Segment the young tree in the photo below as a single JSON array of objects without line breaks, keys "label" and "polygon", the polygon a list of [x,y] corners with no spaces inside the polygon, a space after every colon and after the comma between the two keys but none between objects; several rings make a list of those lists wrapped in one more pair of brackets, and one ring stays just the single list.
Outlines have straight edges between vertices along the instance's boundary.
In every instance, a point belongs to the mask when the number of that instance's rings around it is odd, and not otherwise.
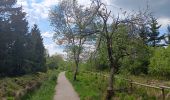
[{"label": "young tree", "polygon": [[[109,100],[110,100],[113,94],[113,90],[114,76],[119,66],[118,62],[120,58],[126,54],[126,47],[123,46],[126,46],[122,43],[128,43],[123,41],[125,40],[121,40],[121,38],[119,38],[121,31],[125,33],[128,33],[126,29],[126,26],[123,25],[126,25],[121,22],[124,22],[120,20],[119,17],[119,16],[116,18],[112,16],[111,15],[111,11],[107,9],[107,6],[99,1],[97,1],[98,5],[102,5],[98,13],[101,19],[102,25],[101,23],[102,27],[101,29],[100,35],[104,40],[104,44],[106,45],[108,58],[109,62],[110,71],[109,80],[107,91],[107,95],[106,99]],[[123,37],[125,36],[126,38],[126,35],[122,35]],[[120,43],[122,44],[119,44]]]},{"label": "young tree", "polygon": [[157,19],[153,17],[151,17],[150,30],[150,32],[148,36],[149,37],[148,42],[149,45],[155,47],[161,45],[159,44],[162,39],[164,39],[164,35],[161,35],[160,37],[159,27],[160,29],[161,25],[158,25]]},{"label": "young tree", "polygon": [[[112,16],[112,11],[108,9],[107,5],[103,3],[99,0],[94,0],[94,2],[96,2],[100,8],[98,11],[98,16],[100,16],[100,25],[99,29],[102,29],[99,31],[101,31],[99,35],[102,38],[107,50],[108,60],[109,61],[110,73],[108,82],[108,86],[106,99],[109,100],[110,100],[113,94],[114,94],[113,88],[114,81],[114,77],[116,73],[119,69],[120,65],[120,59],[121,59],[125,56],[131,55],[135,55],[136,53],[136,51],[133,46],[131,46],[129,45],[135,44],[136,41],[135,40],[139,37],[139,33],[135,32],[137,31],[136,28],[137,27],[139,26],[141,21],[142,21],[142,19],[139,15],[141,14],[123,14],[123,17],[120,17],[119,13],[117,16],[118,17]],[[131,52],[129,51],[133,50],[135,51]],[[145,36],[142,37],[145,38]],[[139,13],[141,13],[140,11]]]},{"label": "young tree", "polygon": [[95,33],[97,31],[93,31],[94,28],[95,30],[94,17],[96,16],[97,10],[99,8],[95,8],[92,4],[90,7],[91,8],[85,8],[81,5],[78,5],[78,2],[75,0],[63,0],[59,3],[60,4],[51,10],[49,15],[50,17],[51,25],[54,26],[56,34],[55,34],[54,38],[55,40],[58,39],[58,43],[65,46],[68,52],[74,60],[76,67],[74,75],[74,80],[76,80],[76,76],[78,72],[78,70],[80,59],[80,55],[82,54],[84,46],[87,42],[85,41],[89,40],[88,38],[90,35]]}]

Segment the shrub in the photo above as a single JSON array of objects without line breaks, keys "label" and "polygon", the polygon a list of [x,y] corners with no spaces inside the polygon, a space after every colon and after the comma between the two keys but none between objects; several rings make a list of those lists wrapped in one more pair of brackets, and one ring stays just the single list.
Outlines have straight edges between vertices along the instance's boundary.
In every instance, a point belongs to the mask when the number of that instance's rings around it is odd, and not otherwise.
[{"label": "shrub", "polygon": [[170,74],[170,46],[166,47],[168,48],[157,48],[154,53],[152,58],[150,59],[149,72],[151,75],[162,76],[169,76]]},{"label": "shrub", "polygon": [[47,61],[46,65],[47,65],[49,69],[57,69],[62,66],[63,66],[63,63],[64,61],[61,55],[56,54],[52,56],[48,58],[47,57]]},{"label": "shrub", "polygon": [[135,75],[144,74],[148,74],[148,70],[149,60],[152,53],[149,47],[146,46],[142,44],[140,46],[136,45],[138,46],[135,45],[130,51],[129,50],[130,54],[131,55],[123,57],[120,61],[121,66],[120,71],[120,73],[124,74],[125,73],[130,73]]}]

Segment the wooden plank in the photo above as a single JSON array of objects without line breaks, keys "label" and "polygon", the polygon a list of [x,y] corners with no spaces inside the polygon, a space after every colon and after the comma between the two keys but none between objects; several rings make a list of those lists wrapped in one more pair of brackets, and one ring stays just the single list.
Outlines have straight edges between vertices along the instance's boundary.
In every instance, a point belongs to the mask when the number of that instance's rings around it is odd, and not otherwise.
[{"label": "wooden plank", "polygon": [[141,83],[135,82],[131,82],[134,84],[146,87],[158,89],[163,89],[157,86],[150,85]]},{"label": "wooden plank", "polygon": [[160,86],[160,88],[169,89],[170,89],[170,87],[166,86]]}]

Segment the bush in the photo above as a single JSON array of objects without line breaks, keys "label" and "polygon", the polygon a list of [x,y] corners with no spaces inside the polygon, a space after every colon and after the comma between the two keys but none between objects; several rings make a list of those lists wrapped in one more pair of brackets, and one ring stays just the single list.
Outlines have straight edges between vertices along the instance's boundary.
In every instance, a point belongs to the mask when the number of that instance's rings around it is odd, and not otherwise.
[{"label": "bush", "polygon": [[167,76],[167,78],[170,74],[170,65],[169,67],[170,63],[170,46],[166,47],[168,48],[157,48],[154,53],[153,57],[150,59],[149,72],[151,75],[163,76]]},{"label": "bush", "polygon": [[125,89],[129,87],[129,82],[123,79],[123,76],[120,76],[119,74],[118,78],[115,79],[115,86],[120,89]]},{"label": "bush", "polygon": [[47,65],[49,69],[57,69],[62,66],[63,66],[63,63],[64,61],[61,55],[56,54],[48,58],[47,59]]},{"label": "bush", "polygon": [[123,57],[120,62],[121,66],[120,71],[120,73],[124,74],[126,73],[124,72],[129,73],[136,75],[143,74],[148,74],[148,70],[149,60],[152,54],[151,49],[145,45],[141,44],[139,45],[141,46],[136,45],[131,49],[130,49],[129,53],[130,51],[130,55],[128,56]]}]

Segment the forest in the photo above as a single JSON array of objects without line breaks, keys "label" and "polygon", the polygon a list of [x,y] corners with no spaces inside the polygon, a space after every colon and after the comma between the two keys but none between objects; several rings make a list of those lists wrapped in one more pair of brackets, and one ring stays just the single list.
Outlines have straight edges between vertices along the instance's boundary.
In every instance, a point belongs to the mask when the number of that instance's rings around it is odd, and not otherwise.
[{"label": "forest", "polygon": [[0,76],[11,76],[22,75],[30,73],[34,73],[40,71],[46,71],[45,62],[46,62],[45,57],[45,49],[42,40],[41,34],[36,23],[32,28],[30,32],[29,33],[28,22],[26,18],[26,13],[22,11],[22,7],[15,7],[16,0],[1,0],[0,3],[0,36],[1,34],[0,41]]},{"label": "forest", "polygon": [[[163,90],[169,88],[170,84],[170,45],[170,27],[168,24],[166,28],[166,33],[162,33],[160,30],[163,26],[159,23],[158,19],[150,9],[152,9],[148,3],[145,8],[134,11],[128,11],[120,9],[120,13],[115,13],[113,9],[106,3],[101,0],[91,0],[90,4],[84,5],[79,4],[77,0],[62,0],[49,10],[49,21],[51,26],[54,30],[53,41],[58,45],[63,46],[64,52],[66,52],[66,57],[59,54],[50,55],[44,45],[41,31],[36,23],[30,27],[27,18],[27,12],[24,12],[22,6],[16,6],[17,0],[0,0],[0,99],[9,100],[52,100],[55,92],[54,88],[57,83],[56,81],[60,72],[65,72],[68,79],[78,94],[81,100],[162,100],[166,100],[170,99],[169,90],[165,91]],[[133,84],[141,84],[144,86],[157,87],[161,91],[144,87],[136,86]],[[15,92],[16,90],[20,92]]]}]

